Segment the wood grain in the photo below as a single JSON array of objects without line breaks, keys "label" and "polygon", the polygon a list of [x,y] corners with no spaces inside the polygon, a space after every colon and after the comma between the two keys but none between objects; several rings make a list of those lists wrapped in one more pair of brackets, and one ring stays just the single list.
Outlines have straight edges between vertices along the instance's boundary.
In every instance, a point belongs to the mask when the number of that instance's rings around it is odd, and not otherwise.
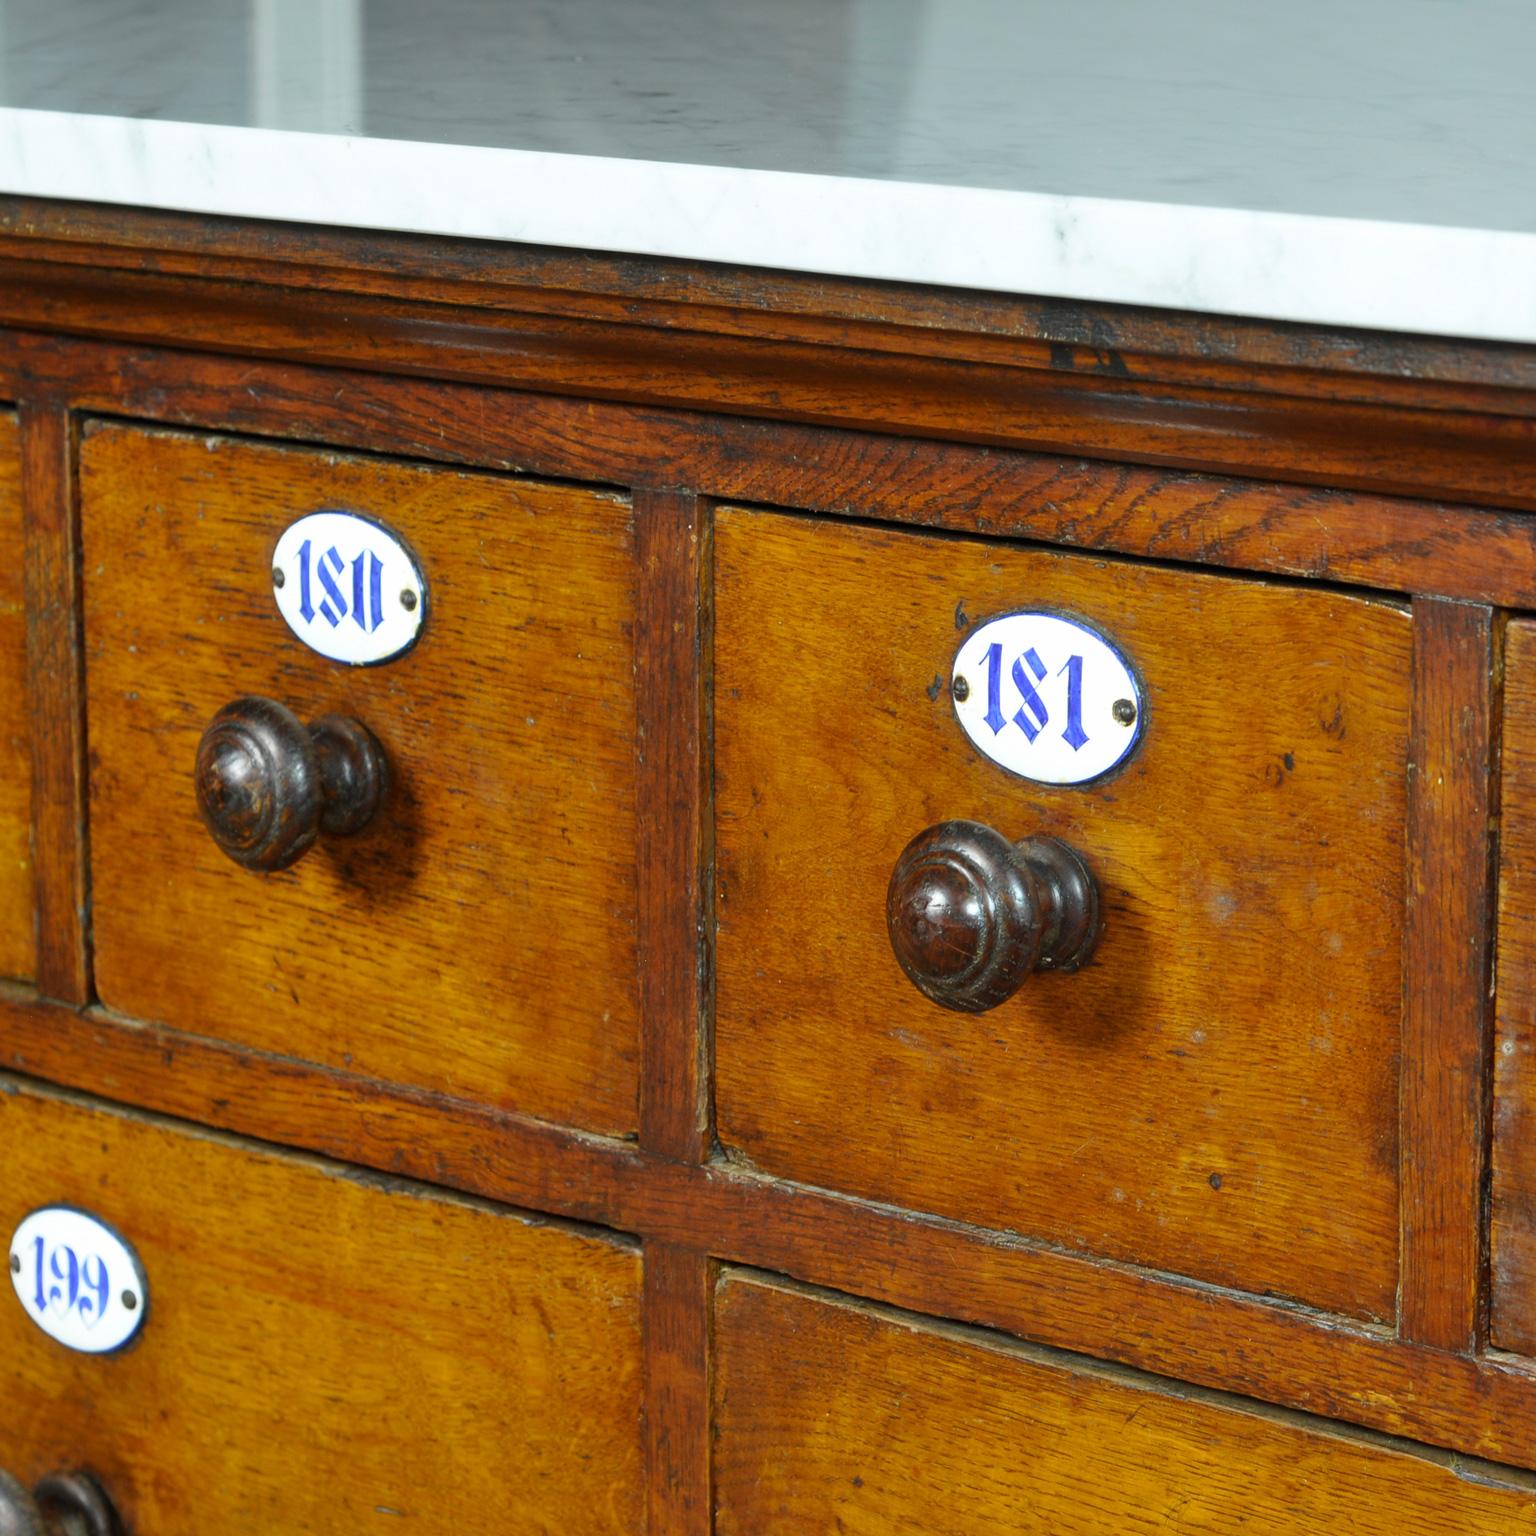
[{"label": "wood grain", "polygon": [[398,1520],[424,1532],[634,1532],[641,1524],[639,1256],[630,1245],[512,1216],[451,1196],[35,1092],[7,1079],[0,1094],[0,1142],[8,1150],[0,1222],[8,1233],[30,1208],[72,1202],[109,1222],[134,1245],[147,1273],[151,1307],[134,1345],[114,1357],[86,1357],[61,1350],[14,1304],[0,1310],[5,1465],[28,1482],[56,1467],[87,1464],[102,1478],[133,1530],[169,1535],[359,1531]]},{"label": "wood grain", "polygon": [[[628,505],[619,496],[219,439],[101,426],[85,436],[81,453],[99,987],[114,1009],[234,1041],[606,1132],[634,1131],[637,1090],[634,831],[633,576]],[[360,719],[384,746],[393,782],[390,800],[365,832],[324,843],[293,869],[266,877],[238,868],[213,844],[198,815],[191,776],[200,735],[219,707],[245,694],[270,695],[308,719],[330,712]],[[383,668],[345,669],[310,652],[287,629],[270,595],[270,556],[278,534],[300,513],[341,505],[391,524],[414,546],[434,596],[426,630],[413,652]]]},{"label": "wood grain", "polygon": [[21,504],[19,431],[15,413],[0,410],[0,976],[29,980],[34,971],[36,947],[33,869],[31,855],[31,757],[27,681],[27,650],[22,551],[24,547]]},{"label": "wood grain", "polygon": [[118,1018],[31,1001],[26,990],[0,985],[0,1063],[17,1070],[179,1116],[323,1152],[385,1172],[425,1179],[498,1200],[614,1228],[926,1313],[992,1327],[1026,1338],[1524,1466],[1536,1465],[1536,1368],[1510,1355],[1462,1356],[1402,1341],[1392,1331],[1061,1251],[1029,1241],[778,1181],[725,1165],[695,1167],[656,1157],[627,1142],[598,1138],[523,1117]]},{"label": "wood grain", "polygon": [[229,285],[204,278],[79,271],[50,264],[0,259],[0,322],[125,341],[178,346],[689,408],[1160,464],[1197,464],[1209,469],[1392,493],[1437,495],[1528,509],[1536,505],[1536,442],[1527,419],[1487,410],[1446,412],[1247,393],[1017,367],[1010,359],[985,363],[904,357],[790,341],[751,341],[563,315],[530,314]]},{"label": "wood grain", "polygon": [[1496,618],[1489,608],[1420,599],[1414,603],[1413,730],[1410,762],[1402,1093],[1403,1196],[1400,1328],[1404,1336],[1445,1349],[1472,1350],[1485,1332],[1484,1289],[1483,1181],[1487,1155],[1493,923],[1496,681],[1499,665]]},{"label": "wood grain", "polygon": [[837,1530],[932,1536],[1120,1536],[1126,1532],[1328,1536],[1344,1530],[1386,1536],[1432,1536],[1536,1530],[1536,1485],[1388,1441],[1342,1434],[1319,1421],[1272,1417],[1145,1378],[1107,1372],[975,1334],[743,1277],[727,1276],[719,1289],[716,1468],[719,1536]]},{"label": "wood grain", "polygon": [[713,1536],[710,1490],[710,1389],[712,1296],[716,1269],[705,1253],[662,1242],[644,1244],[645,1281],[646,1438],[648,1459],[649,1530],[653,1536]]},{"label": "wood grain", "polygon": [[639,971],[643,1063],[641,1075],[640,1136],[643,1144],[663,1155],[696,1162],[706,1158],[712,1142],[709,1087],[710,941],[709,903],[712,818],[709,803],[710,764],[706,709],[711,525],[708,510],[692,495],[640,491],[634,498],[636,556],[639,572],[636,655]]},{"label": "wood grain", "polygon": [[84,691],[82,678],[79,526],[74,458],[76,443],[75,421],[63,400],[44,396],[23,401],[20,411],[22,494],[32,806],[31,840],[36,907],[35,979],[43,995],[82,1005],[92,997],[89,943],[90,874],[86,814]]},{"label": "wood grain", "polygon": [[[430,480],[466,495],[431,514],[503,530],[492,492],[549,530],[548,563],[573,540],[603,568],[592,607],[633,626],[606,635],[602,669],[636,686],[620,731],[580,687],[581,733],[604,738],[574,848],[514,837],[520,802],[503,767],[558,757],[544,732],[496,753],[503,722],[478,705],[551,638],[498,629],[496,662],[391,685],[383,675],[337,681],[264,630],[232,653],[324,703],[363,699],[419,770],[415,785],[441,781],[431,745],[465,767],[439,802],[420,796],[409,853],[442,830],[456,862],[378,900],[390,833],[362,858],[364,880],[325,862],[325,885],[278,887],[266,907],[207,846],[153,840],[191,808],[176,739],[228,693],[214,659],[231,653],[198,636],[198,611],[238,628],[257,615],[254,596],[211,577],[195,509],[245,530],[290,513],[290,464],[321,456],[246,445],[257,470],[212,501],[198,470],[139,479],[143,525],[116,529],[105,580],[142,593],[151,564],[174,567],[178,623],[159,632],[159,661],[116,653],[116,610],[92,666],[111,670],[121,721],[149,694],[176,707],[92,767],[106,806],[121,812],[109,922],[163,924],[160,954],[122,942],[134,1007],[181,1030],[0,990],[0,1061],[124,1099],[642,1235],[656,1266],[647,1283],[645,1449],[652,1528],[708,1528],[704,1455],[710,1258],[779,1269],[803,1279],[1359,1423],[1536,1466],[1536,1379],[1528,1361],[1453,1353],[1478,1339],[1486,1022],[1472,1007],[1497,721],[1475,654],[1488,652],[1468,612],[1416,601],[1417,682],[1409,687],[1401,612],[1277,586],[1270,596],[1313,617],[1230,622],[1217,646],[1204,641],[1229,600],[1209,594],[1253,585],[1164,573],[1183,606],[1159,609],[1159,624],[1193,640],[1235,706],[1215,726],[1254,749],[1241,766],[1195,784],[1166,777],[1079,817],[1122,862],[1121,914],[1191,943],[1159,971],[1081,978],[1125,1034],[938,1039],[880,1002],[873,957],[828,942],[792,947],[818,919],[835,937],[849,921],[802,872],[753,849],[758,821],[800,817],[811,853],[881,893],[903,809],[973,789],[966,813],[1057,814],[1048,796],[958,773],[954,751],[935,755],[903,711],[947,717],[897,671],[919,649],[898,634],[876,666],[888,694],[860,716],[885,744],[828,794],[807,775],[757,780],[767,808],[723,822],[744,862],[724,871],[758,919],[789,918],[770,974],[736,948],[736,1005],[744,995],[766,1024],[734,1069],[738,1127],[774,1112],[770,1096],[791,1082],[816,1114],[774,1125],[794,1173],[839,1182],[838,1158],[888,1160],[840,1183],[872,1199],[780,1181],[735,1161],[707,1163],[710,554],[697,495],[1512,607],[1536,608],[1536,362],[1531,351],[400,237],[282,229],[0,200],[0,399],[23,399],[52,548],[40,613],[47,634],[77,646],[68,408],[579,481],[662,488],[641,493],[632,526],[577,492],[354,460],[352,470],[403,486]],[[1531,1353],[1520,829],[1508,817],[1495,1183],[1495,1344]],[[60,693],[33,637],[53,776],[42,990],[88,1001],[79,650]],[[772,658],[795,663],[807,648],[771,622],[789,590],[808,634],[849,633],[849,612],[816,612],[820,557],[802,566],[743,540],[738,565],[756,610],[737,610],[762,698],[799,700],[774,751],[843,747],[831,657],[812,678],[767,677]],[[903,1078],[847,1073],[848,1039],[804,1000],[854,977]],[[1354,663],[1378,702],[1349,700],[1344,738],[1295,751],[1311,680]],[[217,867],[213,906],[136,916]],[[1159,1012],[1211,1008],[1202,1044],[1163,1034]],[[503,539],[487,605],[528,559],[528,539]],[[1311,1486],[1295,1503],[1333,1529],[1360,1522]],[[1118,818],[1176,819],[1134,858]],[[1411,820],[1401,777],[1410,702],[1418,710]],[[1235,912],[1198,870],[1246,871]],[[1482,1510],[1433,1507],[1440,1528],[1483,1530]],[[1393,995],[1426,989],[1399,1047]],[[271,966],[298,953],[303,986],[284,991]],[[347,937],[338,975],[325,916],[339,908]],[[1065,1141],[1102,1104],[1096,1142]],[[1309,1305],[1276,1305],[1225,1284],[1271,1290]],[[1443,796],[1428,794],[1425,763],[1447,765]],[[1211,936],[1241,930],[1235,967]],[[1147,1524],[1143,1509],[1118,1509],[1113,1530]],[[353,1000],[385,998],[382,1031]],[[1405,892],[1403,841],[1423,867]],[[1011,567],[1020,552],[990,546],[984,562]]]},{"label": "wood grain", "polygon": [[1505,632],[1497,938],[1497,988],[1493,1064],[1491,1231],[1491,1337],[1496,1346],[1536,1356],[1536,620],[1510,621]]},{"label": "wood grain", "polygon": [[1133,371],[1114,348],[1009,339],[974,357],[924,345],[926,330],[912,325],[910,346],[890,352],[890,332],[824,322],[813,337],[723,334],[687,324],[637,323],[629,303],[570,306],[565,312],[490,307],[479,295],[352,293],[307,290],[286,266],[273,285],[188,273],[91,267],[37,258],[0,256],[0,322],[112,339],[222,351],[765,416],[995,444],[1268,475],[1291,481],[1463,499],[1524,508],[1536,505],[1536,440],[1529,431],[1529,392],[1453,391],[1454,409],[1435,391],[1429,405],[1342,398],[1312,377],[1286,378],[1284,392],[1255,391],[1250,369],[1224,370],[1218,382],[1169,378],[1163,366]]},{"label": "wood grain", "polygon": [[[1397,1292],[1397,1085],[1410,623],[1401,607],[1341,596],[987,544],[843,527],[725,508],[717,515],[717,1110],[722,1144],[767,1173],[1371,1319],[1392,1317]],[[1011,1002],[978,1019],[949,1013],[924,999],[901,974],[886,938],[885,887],[904,844],[921,829],[955,816],[983,822],[1009,836],[1056,835],[1086,856],[1103,893],[1104,937],[1086,970],[1032,977]],[[1005,774],[969,745],[955,718],[946,683],[962,631],[989,614],[1036,605],[1084,614],[1127,652],[1146,684],[1145,737],[1126,771],[1096,788],[1049,790]]]},{"label": "wood grain", "polygon": [[241,431],[573,479],[690,486],[707,495],[971,532],[1037,539],[1073,547],[1526,607],[1536,606],[1536,527],[1531,518],[1479,508],[1129,464],[750,419],[252,360],[159,351],[0,330],[0,374],[69,391],[79,407],[173,423]]},{"label": "wood grain", "polygon": [[1356,399],[1458,405],[1475,398],[1529,415],[1536,402],[1536,358],[1522,345],[1277,323],[1253,319],[697,263],[665,258],[306,226],[9,196],[0,198],[0,248],[15,256],[110,270],[197,274],[339,293],[364,293],[621,317],[639,325],[669,325],[747,337],[792,337],[976,359],[1003,354],[1061,371],[1108,376],[1194,380],[1290,394],[1320,392]]}]

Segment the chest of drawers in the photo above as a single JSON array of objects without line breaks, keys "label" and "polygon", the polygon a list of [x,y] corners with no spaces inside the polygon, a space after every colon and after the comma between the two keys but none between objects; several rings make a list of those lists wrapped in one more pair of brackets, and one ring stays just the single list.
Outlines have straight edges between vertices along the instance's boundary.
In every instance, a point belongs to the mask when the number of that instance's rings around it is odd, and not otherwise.
[{"label": "chest of drawers", "polygon": [[[18,1304],[0,1309],[0,1498],[24,1513],[99,1489],[129,1532],[527,1532],[1500,1532],[1536,1529],[1530,912],[1536,727],[1536,357],[1531,351],[592,256],[8,200],[0,212],[0,1150],[0,1225],[54,1205],[88,1210],[134,1247],[150,1294],[130,1344],[104,1356],[66,1351],[20,1305],[28,1254],[12,1252]],[[995,617],[1024,609],[1068,616],[1114,641],[1134,677],[1134,752],[1084,786],[1033,783],[979,752],[957,716],[956,649]],[[273,549],[295,519],[333,508],[382,524],[412,553],[431,599],[417,644],[381,666],[343,667],[302,644],[273,601]],[[282,726],[252,794],[301,819],[309,721],[355,720],[377,745],[387,786],[373,815],[264,873],[227,858],[199,747],[228,708]],[[1087,963],[1034,972],[1078,896],[1042,895],[1014,846],[1036,837],[1076,851],[1094,904]],[[891,873],[928,827],[961,894],[901,905]],[[1027,959],[984,995],[953,982],[1011,945]],[[1077,717],[1051,692],[1032,729]]]}]

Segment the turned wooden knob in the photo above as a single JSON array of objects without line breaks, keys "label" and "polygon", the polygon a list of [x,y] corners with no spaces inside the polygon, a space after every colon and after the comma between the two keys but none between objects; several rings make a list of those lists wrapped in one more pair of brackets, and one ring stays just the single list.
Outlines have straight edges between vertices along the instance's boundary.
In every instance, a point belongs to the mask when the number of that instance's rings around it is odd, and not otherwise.
[{"label": "turned wooden knob", "polygon": [[201,738],[195,766],[195,786],[200,813],[216,843],[232,860],[251,870],[274,871],[289,867],[311,847],[320,832],[341,836],[361,830],[375,814],[387,788],[387,766],[381,747],[365,726],[347,717],[327,714],[306,727],[294,713],[274,700],[248,696],[221,708]]},{"label": "turned wooden knob", "polygon": [[898,859],[887,892],[887,926],[895,956],[914,985],[931,1000],[954,1011],[983,1012],[1007,1000],[1033,971],[1077,969],[1090,958],[1100,931],[1098,886],[1078,852],[1051,836],[1036,836],[1014,843],[984,824],[956,820],[930,827],[911,840]]},{"label": "turned wooden knob", "polygon": [[55,1473],[43,1478],[33,1493],[7,1472],[0,1470],[0,1536],[119,1536],[121,1527],[110,1499],[90,1475],[82,1472]]}]

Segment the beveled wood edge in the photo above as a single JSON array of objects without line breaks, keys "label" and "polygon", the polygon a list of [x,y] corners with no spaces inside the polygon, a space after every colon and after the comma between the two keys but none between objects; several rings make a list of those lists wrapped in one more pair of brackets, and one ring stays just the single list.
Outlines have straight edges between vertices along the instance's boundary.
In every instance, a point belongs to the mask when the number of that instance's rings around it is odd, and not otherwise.
[{"label": "beveled wood edge", "polygon": [[717,1266],[705,1253],[663,1241],[649,1239],[644,1245],[645,1426],[649,1531],[655,1536],[710,1536],[713,1526],[711,1446],[713,1345],[713,1297]]},{"label": "beveled wood edge", "polygon": [[1407,896],[1403,935],[1404,1000],[1401,1093],[1401,1239],[1399,1331],[1406,1338],[1446,1350],[1470,1352],[1487,1344],[1490,1243],[1484,1177],[1490,1158],[1493,1006],[1492,971],[1497,889],[1496,827],[1501,620],[1486,606],[1419,597],[1413,604],[1413,707],[1408,768]]},{"label": "beveled wood edge", "polygon": [[1191,470],[1165,470],[1015,449],[981,448],[834,427],[766,423],[737,417],[264,361],[146,349],[0,329],[0,395],[63,395],[75,410],[198,430],[239,432],[445,463],[602,483],[693,490],[697,495],[996,537],[1042,541],[1073,549],[1396,591],[1433,594],[1515,608],[1536,608],[1536,519],[1514,513],[1358,492],[1300,488]]},{"label": "beveled wood edge", "polygon": [[713,1145],[709,1052],[713,969],[710,912],[713,811],[706,707],[712,528],[711,504],[689,493],[635,489],[632,498],[637,590],[635,641],[638,968],[641,1045],[639,1140],[646,1149],[684,1162],[703,1162]]},{"label": "beveled wood edge", "polygon": [[1048,452],[1075,452],[1152,465],[1195,466],[1226,474],[1257,474],[1287,481],[1536,509],[1536,442],[1529,419],[1481,402],[1467,409],[1335,399],[1322,390],[1264,395],[1238,380],[1215,386],[1021,366],[1016,358],[978,360],[896,354],[839,337],[838,344],[711,334],[615,319],[462,306],[0,257],[0,324],[102,339],[457,381]]},{"label": "beveled wood edge", "polygon": [[[1168,1392],[1166,1379],[1133,1367],[938,1318],[746,1265],[721,1266],[715,1276],[713,1299],[716,1306],[733,1286],[748,1286],[837,1307],[867,1318],[879,1319],[930,1338],[949,1340],[971,1350],[1026,1362],[1091,1381],[1160,1394]],[[1179,1382],[1177,1391],[1181,1399],[1224,1413],[1243,1413],[1346,1444],[1412,1455],[1473,1481],[1530,1493],[1536,1491],[1536,1473],[1392,1436],[1377,1430],[1203,1386]]]},{"label": "beveled wood edge", "polygon": [[27,988],[0,988],[0,1067],[119,1102],[505,1203],[609,1228],[725,1262],[749,1265],[931,1316],[1000,1329],[1029,1340],[1521,1466],[1536,1467],[1536,1363],[1457,1354],[1394,1338],[1390,1331],[822,1191],[783,1183],[719,1163],[688,1165],[612,1140],[112,1017],[39,1002]]},{"label": "beveled wood edge", "polygon": [[24,397],[19,408],[24,582],[27,608],[26,657],[32,795],[31,834],[36,940],[35,982],[43,995],[70,1003],[88,1002],[93,994],[88,932],[89,868],[86,803],[85,724],[79,525],[74,466],[75,420],[63,396],[42,394]]},{"label": "beveled wood edge", "polygon": [[814,336],[833,346],[863,343],[965,356],[1007,355],[1058,371],[1240,382],[1250,389],[1336,393],[1350,398],[1409,399],[1450,409],[1470,398],[1502,398],[1519,414],[1536,409],[1536,350],[1528,346],[1216,316],[1201,313],[779,271],[657,257],[316,226],[7,195],[0,197],[0,253],[56,262],[180,274],[203,272],[233,280],[492,305],[538,305],[551,310],[622,313],[638,324],[675,324],[736,335]]}]

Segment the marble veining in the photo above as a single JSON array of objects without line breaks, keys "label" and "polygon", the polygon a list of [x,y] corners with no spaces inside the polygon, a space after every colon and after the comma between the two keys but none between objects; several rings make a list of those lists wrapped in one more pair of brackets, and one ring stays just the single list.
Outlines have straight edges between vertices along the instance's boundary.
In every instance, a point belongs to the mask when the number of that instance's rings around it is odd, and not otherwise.
[{"label": "marble veining", "polygon": [[1536,6],[1525,0],[1174,0],[779,0],[751,7],[733,0],[135,0],[0,0],[0,191],[362,227],[499,239],[1376,328],[1536,342]]}]

